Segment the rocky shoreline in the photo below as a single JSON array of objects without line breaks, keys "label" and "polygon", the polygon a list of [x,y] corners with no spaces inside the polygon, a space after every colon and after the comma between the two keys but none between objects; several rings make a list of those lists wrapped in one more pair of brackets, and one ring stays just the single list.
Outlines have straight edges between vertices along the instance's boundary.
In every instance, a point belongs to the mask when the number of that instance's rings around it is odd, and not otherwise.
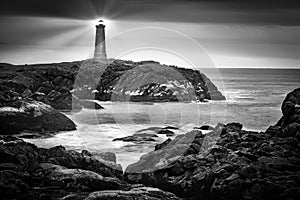
[{"label": "rocky shoreline", "polygon": [[[240,123],[219,124],[209,134],[202,134],[201,130],[197,129],[156,146],[155,150],[141,157],[140,161],[131,165],[123,172],[119,165],[115,163],[114,156],[103,154],[103,159],[97,160],[87,151],[78,152],[67,150],[62,146],[54,147],[49,149],[39,148],[18,138],[10,136],[1,136],[0,151],[0,166],[1,174],[0,191],[2,199],[55,199],[76,200],[83,199],[87,200],[102,199],[221,199],[245,199],[283,199],[300,199],[300,87],[287,95],[282,105],[283,116],[276,125],[270,127],[264,132],[256,132],[243,130]],[[181,154],[173,153],[179,149],[185,149]]]},{"label": "rocky shoreline", "polygon": [[203,74],[196,70],[188,69],[165,65],[152,61],[133,62],[129,61],[111,59],[103,62],[92,60],[46,64],[24,65],[12,65],[4,63],[0,64],[1,71],[0,76],[0,106],[13,105],[19,99],[31,99],[43,102],[58,110],[64,110],[79,109],[83,107],[92,108],[99,108],[96,103],[93,107],[92,102],[87,102],[84,100],[117,101],[164,102],[168,101],[225,100],[225,98],[213,83]]},{"label": "rocky shoreline", "polygon": [[[71,110],[84,108],[103,109],[95,100],[138,101],[152,102],[179,101],[204,101],[208,99],[221,100],[225,98],[206,76],[197,71],[162,65],[154,61],[138,62],[113,60],[103,63],[88,60],[75,62],[20,66],[1,64],[0,85],[0,189],[1,199],[75,200],[118,199],[163,199],[167,200],[184,199],[201,199],[205,200],[218,199],[228,200],[251,199],[300,199],[300,88],[289,93],[282,103],[282,117],[275,126],[271,126],[264,132],[245,131],[240,123],[219,124],[215,127],[204,126],[182,135],[173,134],[176,127],[168,127],[157,129],[157,133],[172,137],[160,144],[156,145],[154,150],[142,156],[139,161],[130,165],[125,170],[117,163],[115,154],[108,152],[99,153],[96,159],[89,151],[76,152],[59,146],[48,149],[38,147],[21,139],[23,137],[37,137],[54,134],[60,131],[76,130],[76,125],[59,110]],[[130,136],[114,140],[136,142],[146,142],[155,140],[156,135],[140,132]],[[152,76],[153,71],[160,76]],[[210,131],[206,135],[201,130]],[[29,134],[15,136],[25,132]]]},{"label": "rocky shoreline", "polygon": [[[168,141],[156,147],[156,150],[147,154],[142,156],[138,162],[128,166],[125,172],[126,180],[131,183],[141,183],[147,186],[157,187],[163,190],[171,192],[180,197],[186,199],[299,199],[300,195],[300,113],[299,105],[300,103],[300,87],[287,95],[282,105],[282,110],[283,116],[275,126],[271,126],[264,132],[256,132],[243,130],[242,125],[238,123],[220,124],[211,132],[205,135],[200,130],[195,130],[182,136],[178,136],[172,141]],[[193,138],[191,143],[189,138]]]},{"label": "rocky shoreline", "polygon": [[203,74],[196,70],[180,68],[173,66],[163,65],[157,62],[151,61],[136,62],[112,59],[101,62],[93,60],[45,64],[25,65],[13,65],[0,63],[0,117],[1,121],[0,130],[0,135],[11,134],[16,134],[24,132],[31,132],[26,137],[36,137],[60,131],[76,130],[75,124],[67,117],[59,111],[77,111],[83,108],[92,109],[104,109],[97,101],[121,101],[156,102],[179,101],[192,102],[190,101],[224,100],[225,98],[213,83]]}]

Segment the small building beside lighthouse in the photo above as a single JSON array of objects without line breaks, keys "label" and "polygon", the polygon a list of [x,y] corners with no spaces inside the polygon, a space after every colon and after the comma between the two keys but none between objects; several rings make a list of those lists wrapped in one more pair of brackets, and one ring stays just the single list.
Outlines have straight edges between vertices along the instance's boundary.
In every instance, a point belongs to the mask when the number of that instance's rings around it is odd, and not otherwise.
[{"label": "small building beside lighthouse", "polygon": [[99,24],[97,25],[96,26],[96,33],[95,44],[94,55],[94,59],[98,60],[107,59],[106,51],[105,36],[105,26],[103,20],[99,20]]}]

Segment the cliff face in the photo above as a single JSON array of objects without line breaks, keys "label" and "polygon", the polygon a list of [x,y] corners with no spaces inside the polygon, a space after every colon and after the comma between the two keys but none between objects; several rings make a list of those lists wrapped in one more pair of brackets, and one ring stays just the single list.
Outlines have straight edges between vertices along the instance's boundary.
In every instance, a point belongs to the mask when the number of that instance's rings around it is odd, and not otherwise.
[{"label": "cliff face", "polygon": [[151,61],[137,62],[118,60],[109,60],[105,62],[99,62],[91,60],[84,61],[17,66],[1,64],[0,83],[1,90],[0,95],[0,105],[3,106],[11,105],[19,99],[28,98],[43,102],[60,110],[69,110],[73,108],[87,107],[87,103],[81,100],[88,99],[124,101],[186,101],[211,99],[212,100],[224,100],[225,98],[218,90],[214,84],[204,75],[198,71],[159,64],[159,63]]}]

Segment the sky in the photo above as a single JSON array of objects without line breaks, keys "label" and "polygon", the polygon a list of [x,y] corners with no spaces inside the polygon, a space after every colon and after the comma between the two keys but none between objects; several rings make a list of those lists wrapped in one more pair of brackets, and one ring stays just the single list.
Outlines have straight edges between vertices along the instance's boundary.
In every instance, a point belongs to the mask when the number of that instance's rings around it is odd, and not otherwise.
[{"label": "sky", "polygon": [[195,65],[200,66],[214,66],[220,68],[300,68],[300,4],[293,0],[276,1],[266,0],[246,0],[242,1],[236,0],[41,0],[1,0],[0,13],[0,62],[16,64],[46,63],[81,60],[92,57],[95,41],[95,25],[98,19],[104,19],[106,27],[106,36],[107,54],[109,58],[117,58],[137,61],[142,60],[156,60],[162,63],[188,67]]}]

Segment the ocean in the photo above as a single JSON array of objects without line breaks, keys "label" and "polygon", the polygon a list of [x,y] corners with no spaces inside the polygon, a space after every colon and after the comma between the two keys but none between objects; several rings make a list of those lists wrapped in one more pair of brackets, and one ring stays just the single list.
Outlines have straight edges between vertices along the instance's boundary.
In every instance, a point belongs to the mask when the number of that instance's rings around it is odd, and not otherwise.
[{"label": "ocean", "polygon": [[118,102],[99,102],[106,109],[100,110],[83,109],[79,112],[70,113],[66,113],[77,125],[77,131],[61,132],[52,137],[26,140],[39,146],[48,148],[58,145],[62,145],[69,149],[79,150],[87,149],[97,156],[97,153],[107,151],[116,153],[117,157],[117,162],[121,164],[123,168],[139,159],[141,155],[153,150],[155,145],[164,141],[168,138],[163,135],[159,135],[156,142],[137,143],[117,141],[111,141],[115,138],[132,135],[144,129],[146,133],[153,133],[151,127],[157,127],[174,126],[180,129],[173,131],[177,134],[182,134],[204,124],[215,126],[219,123],[238,122],[242,123],[245,130],[265,131],[270,125],[274,125],[281,117],[281,105],[287,93],[300,86],[300,69],[219,69],[217,75],[215,70],[202,69],[202,72],[208,76],[218,87],[222,93],[226,96],[227,101],[210,101],[206,103],[193,102],[191,103],[182,102],[174,103],[140,103]]}]

